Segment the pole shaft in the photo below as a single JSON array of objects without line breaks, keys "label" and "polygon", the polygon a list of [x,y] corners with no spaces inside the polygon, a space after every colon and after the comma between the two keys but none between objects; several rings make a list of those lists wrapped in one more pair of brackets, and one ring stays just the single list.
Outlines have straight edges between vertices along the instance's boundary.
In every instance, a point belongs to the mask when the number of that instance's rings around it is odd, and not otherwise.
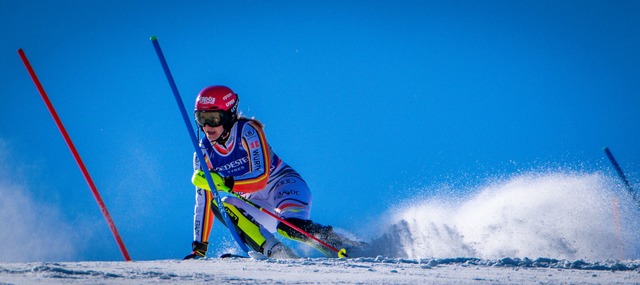
[{"label": "pole shaft", "polygon": [[125,260],[130,261],[131,259],[124,244],[110,215],[105,204],[100,195],[87,169],[66,130],[55,109],[49,99],[44,89],[31,65],[28,60],[23,50],[19,48],[18,53],[41,96],[71,152],[83,175],[104,217],[107,222]]},{"label": "pole shaft", "polygon": [[[154,35],[151,40],[173,93],[177,104],[180,110],[181,114],[197,156],[202,165],[206,165],[203,153],[200,148],[184,105],[176,85],[158,41]],[[215,191],[211,191],[219,209],[220,213],[228,227],[227,227],[235,240],[244,252],[248,252],[249,250],[236,230],[232,225],[234,225],[227,214],[219,194]],[[209,171],[204,171],[208,183],[211,189],[215,189],[213,180]]]},{"label": "pole shaft", "polygon": [[632,196],[636,201],[636,195],[635,191],[621,168],[611,152],[608,147],[604,148],[605,153],[615,169],[618,175],[626,186],[627,190]]}]

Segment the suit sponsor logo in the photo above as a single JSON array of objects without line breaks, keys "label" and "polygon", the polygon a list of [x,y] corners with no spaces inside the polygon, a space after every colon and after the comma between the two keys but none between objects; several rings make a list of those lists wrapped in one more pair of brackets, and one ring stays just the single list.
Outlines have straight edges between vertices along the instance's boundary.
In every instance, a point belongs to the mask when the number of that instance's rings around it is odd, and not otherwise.
[{"label": "suit sponsor logo", "polygon": [[194,223],[194,232],[195,236],[200,236],[201,232],[200,229],[201,225],[200,221],[196,220]]},{"label": "suit sponsor logo", "polygon": [[241,166],[245,164],[249,161],[247,157],[243,157],[231,162],[230,162],[226,164],[215,168],[216,171],[227,171],[234,168]]},{"label": "suit sponsor logo", "polygon": [[299,191],[297,190],[284,190],[280,191],[276,194],[275,199],[280,199],[287,196],[294,195],[299,195]]},{"label": "suit sponsor logo", "polygon": [[262,171],[263,167],[263,164],[260,153],[261,154],[259,149],[257,149],[252,152],[253,162],[253,166],[256,172],[257,171]]},{"label": "suit sponsor logo", "polygon": [[256,136],[256,134],[255,130],[254,130],[250,128],[244,132],[244,136],[248,138],[252,138],[252,137]]},{"label": "suit sponsor logo", "polygon": [[275,186],[275,187],[279,187],[288,184],[292,184],[297,182],[297,180],[295,179],[283,178],[285,179],[280,179],[276,185]]}]

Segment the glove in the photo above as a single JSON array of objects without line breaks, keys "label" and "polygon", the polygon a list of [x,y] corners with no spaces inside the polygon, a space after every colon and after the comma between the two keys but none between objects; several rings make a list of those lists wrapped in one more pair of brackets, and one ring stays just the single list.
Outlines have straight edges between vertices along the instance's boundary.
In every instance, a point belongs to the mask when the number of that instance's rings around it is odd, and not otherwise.
[{"label": "glove", "polygon": [[[219,174],[215,172],[210,172],[212,178],[215,186],[218,191],[231,192],[234,185],[234,181],[233,177],[223,177]],[[192,177],[192,182],[196,187],[200,188],[211,191],[203,170],[196,170]]]},{"label": "glove", "polygon": [[201,243],[196,241],[192,242],[192,247],[193,251],[188,255],[183,258],[183,260],[196,259],[200,259],[205,257],[208,247],[208,242]]}]

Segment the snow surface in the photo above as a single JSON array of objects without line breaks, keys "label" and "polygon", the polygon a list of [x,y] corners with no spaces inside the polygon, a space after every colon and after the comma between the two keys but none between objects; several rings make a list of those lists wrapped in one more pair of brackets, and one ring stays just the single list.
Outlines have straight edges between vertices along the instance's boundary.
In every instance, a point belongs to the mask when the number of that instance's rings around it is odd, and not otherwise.
[{"label": "snow surface", "polygon": [[256,260],[245,258],[212,259],[189,261],[168,260],[158,261],[122,262],[72,262],[50,263],[0,263],[0,284],[218,284],[222,283],[227,284],[636,284],[640,283],[640,261],[593,263],[579,260],[573,261],[546,259],[514,259],[484,260],[472,258],[432,259],[393,259],[379,257],[373,258],[338,259],[314,258],[287,260]]},{"label": "snow surface", "polygon": [[[123,262],[84,261],[80,262],[26,262],[0,263],[0,284],[193,284],[214,283],[243,284],[534,284],[640,284],[640,212],[637,204],[616,179],[599,173],[552,172],[524,174],[490,182],[473,191],[431,191],[425,200],[403,202],[403,207],[391,209],[372,225],[361,227],[371,232],[352,232],[341,229],[336,230],[355,239],[367,241],[372,247],[359,251],[350,251],[350,259],[318,258],[310,248],[299,247],[294,249],[311,257],[288,260],[257,260],[246,258],[209,259],[193,261],[169,260]],[[220,245],[208,252],[210,256],[237,250],[232,243],[228,246]],[[9,248],[0,255],[14,256]]]}]

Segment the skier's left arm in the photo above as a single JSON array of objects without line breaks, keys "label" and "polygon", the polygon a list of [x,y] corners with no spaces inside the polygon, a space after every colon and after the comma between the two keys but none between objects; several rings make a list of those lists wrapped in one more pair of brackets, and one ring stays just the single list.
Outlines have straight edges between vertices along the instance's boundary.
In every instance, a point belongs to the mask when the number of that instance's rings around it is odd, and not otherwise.
[{"label": "skier's left arm", "polygon": [[267,184],[269,175],[269,168],[271,164],[270,150],[261,123],[250,119],[243,127],[240,133],[242,137],[242,143],[244,148],[247,152],[249,161],[249,172],[239,176],[233,176],[233,191],[245,193],[249,193],[261,190],[265,188]]}]

